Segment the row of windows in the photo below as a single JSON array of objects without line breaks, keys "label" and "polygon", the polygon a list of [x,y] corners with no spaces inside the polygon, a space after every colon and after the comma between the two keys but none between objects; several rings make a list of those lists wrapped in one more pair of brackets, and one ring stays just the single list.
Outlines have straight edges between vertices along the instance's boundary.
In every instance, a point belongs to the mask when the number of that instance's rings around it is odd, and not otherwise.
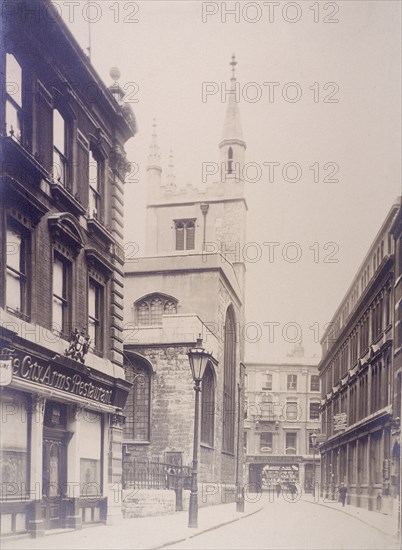
[{"label": "row of windows", "polygon": [[[10,217],[7,221],[6,244],[6,269],[5,292],[5,305],[8,311],[15,314],[29,321],[30,315],[31,275],[32,268],[30,264],[31,252],[31,233],[17,223]],[[51,291],[52,303],[52,328],[53,332],[63,338],[68,339],[72,328],[72,303],[73,287],[72,282],[73,262],[54,249],[52,265],[52,287]],[[87,325],[88,333],[91,338],[91,347],[98,352],[102,351],[104,319],[104,286],[94,279],[88,276],[87,317]]]},{"label": "row of windows", "polygon": [[332,401],[328,403],[323,411],[322,416],[323,423],[328,435],[334,435],[334,416],[340,413],[346,413],[348,426],[352,425],[357,422],[385,407],[389,404],[389,398],[390,368],[389,359],[385,359],[370,366],[342,392],[334,397]]},{"label": "row of windows", "polygon": [[[81,177],[88,186],[88,214],[90,218],[97,218],[103,221],[103,210],[102,197],[104,193],[105,167],[105,158],[96,144],[94,138],[90,143],[78,130],[77,135],[77,158],[73,158],[74,147],[73,142],[72,122],[62,106],[54,107],[52,97],[42,84],[38,81],[37,85],[39,90],[36,103],[38,111],[37,140],[39,149],[37,155],[41,163],[50,173],[54,181],[72,192],[72,179],[73,165],[77,166]],[[23,75],[21,67],[13,55],[6,54],[6,81],[11,83],[6,94],[6,134],[22,144],[29,142],[24,135]]]},{"label": "row of windows", "polygon": [[[362,275],[351,292],[350,296],[346,302],[339,317],[332,323],[333,329],[328,335],[326,343],[326,351],[331,347],[331,343],[335,342],[340,332],[341,328],[345,325],[346,321],[363,292],[367,286],[371,278],[371,262],[372,264],[372,274],[374,274],[381,263],[386,253],[385,251],[386,241],[383,239],[379,244],[377,248],[372,255],[372,257],[363,272]],[[392,238],[389,234],[387,246],[389,255],[392,251]]]},{"label": "row of windows", "polygon": [[[303,411],[298,402],[288,399],[282,407],[279,402],[275,402],[272,395],[263,395],[261,402],[257,403],[250,402],[247,397],[245,401],[245,418],[261,419],[267,421],[281,420],[288,421],[294,421],[299,422],[303,420]],[[315,421],[319,419],[320,413],[320,403],[317,401],[310,401],[309,404],[308,414],[309,420]]]},{"label": "row of windows", "polygon": [[[151,414],[151,370],[146,366],[138,361],[130,362],[125,364],[125,372],[126,380],[133,384],[128,396],[124,412],[126,417],[123,434],[125,440],[137,442],[149,442],[151,438],[150,422]],[[212,365],[208,364],[202,380],[201,405],[201,431],[200,435],[201,443],[213,447],[214,443],[215,403],[215,377]]]},{"label": "row of windows", "polygon": [[362,317],[359,323],[346,340],[337,354],[329,366],[323,374],[323,381],[322,388],[323,396],[331,390],[356,362],[358,358],[364,354],[367,350],[369,345],[374,342],[389,325],[391,321],[391,289],[387,288],[382,290],[373,301],[371,305]]},{"label": "row of windows", "polygon": [[[297,391],[298,387],[298,376],[294,374],[287,374],[287,391]],[[265,373],[263,382],[262,389],[263,390],[273,391],[273,374]],[[310,391],[320,391],[320,386],[319,375],[310,375]]]},{"label": "row of windows", "polygon": [[[285,455],[296,455],[298,451],[298,436],[297,432],[285,432],[285,439],[283,451]],[[273,440],[274,442],[274,436],[273,432],[260,432],[260,439],[259,452],[266,454],[272,454],[274,450]],[[310,432],[308,451],[309,455],[313,453],[313,445],[311,439],[311,434]],[[276,454],[280,454],[280,450],[278,449]]]},{"label": "row of windows", "polygon": [[385,430],[382,434],[381,431],[371,434],[370,439],[363,437],[359,438],[358,442],[354,441],[344,445],[332,452],[326,453],[323,458],[324,472],[326,472],[326,483],[342,481],[347,479],[348,484],[366,484],[370,478],[371,484],[383,484],[383,473],[384,461],[387,457],[387,450],[389,447],[389,431]]}]

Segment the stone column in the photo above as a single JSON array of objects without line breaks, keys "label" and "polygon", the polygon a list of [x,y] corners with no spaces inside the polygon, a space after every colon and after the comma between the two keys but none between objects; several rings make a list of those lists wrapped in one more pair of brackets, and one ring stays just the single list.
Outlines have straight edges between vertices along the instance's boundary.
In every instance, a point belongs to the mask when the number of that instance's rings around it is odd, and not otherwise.
[{"label": "stone column", "polygon": [[36,395],[32,395],[32,405],[30,413],[31,427],[30,458],[30,497],[34,500],[28,520],[28,530],[34,538],[44,536],[44,522],[42,516],[42,473],[43,451],[43,426],[45,406],[46,399],[42,396]]},{"label": "stone column", "polygon": [[113,525],[120,523],[123,519],[122,508],[122,443],[123,429],[125,417],[120,413],[109,414],[108,449],[109,447],[108,469],[107,499],[108,497],[106,524]]},{"label": "stone column", "polygon": [[82,527],[82,517],[80,513],[79,503],[80,491],[80,450],[79,446],[80,436],[80,423],[84,421],[83,416],[84,408],[77,405],[69,408],[68,423],[68,431],[73,433],[67,449],[67,496],[69,499],[69,504],[66,519],[66,527],[78,529]]}]

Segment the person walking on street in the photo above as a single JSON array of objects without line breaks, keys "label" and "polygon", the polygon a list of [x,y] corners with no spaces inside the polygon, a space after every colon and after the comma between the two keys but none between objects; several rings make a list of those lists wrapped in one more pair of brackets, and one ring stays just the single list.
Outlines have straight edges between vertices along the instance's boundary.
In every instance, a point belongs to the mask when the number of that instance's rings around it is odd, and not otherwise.
[{"label": "person walking on street", "polygon": [[338,491],[339,493],[339,500],[342,504],[343,508],[345,505],[347,489],[347,488],[344,483],[341,483],[341,484]]},{"label": "person walking on street", "polygon": [[277,498],[278,498],[281,492],[281,486],[279,482],[276,485],[276,494]]}]

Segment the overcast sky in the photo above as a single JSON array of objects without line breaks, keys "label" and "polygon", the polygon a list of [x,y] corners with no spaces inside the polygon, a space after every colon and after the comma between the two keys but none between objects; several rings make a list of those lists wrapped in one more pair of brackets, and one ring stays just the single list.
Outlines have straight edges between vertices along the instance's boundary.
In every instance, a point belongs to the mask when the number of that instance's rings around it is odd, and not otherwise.
[{"label": "overcast sky", "polygon": [[[223,11],[225,3],[193,1],[98,1],[89,9],[84,0],[72,11],[72,2],[59,1],[60,10],[83,48],[88,45],[88,25],[85,19],[91,19],[92,62],[104,81],[111,84],[109,69],[116,65],[121,71],[120,83],[130,95],[140,131],[127,145],[128,158],[140,165],[139,177],[131,175],[126,186],[126,241],[139,243],[139,257],[143,252],[145,216],[145,168],[151,133],[152,118],[156,117],[164,169],[168,163],[169,151],[172,147],[178,185],[201,184],[201,163],[218,161],[218,146],[221,136],[225,105],[218,93],[202,101],[202,83],[215,82],[219,86],[230,77],[229,59],[234,51],[238,60],[237,75],[241,91],[240,108],[247,150],[246,162],[251,163],[247,176],[251,180],[256,177],[255,162],[261,167],[259,182],[246,181],[248,208],[248,243],[244,253],[247,265],[246,310],[246,359],[271,361],[286,357],[296,336],[295,323],[300,327],[307,355],[320,357],[318,338],[338,305],[395,198],[401,194],[400,163],[400,3],[396,1],[280,2],[273,10],[264,2],[226,2],[226,8],[239,8],[239,20]],[[293,183],[297,169],[289,165],[285,180],[281,171],[286,163],[296,163],[302,169],[300,180]],[[269,181],[268,162],[278,162],[273,181]],[[268,326],[262,323],[278,323],[271,343]],[[279,243],[270,259],[266,242]],[[271,98],[265,81],[278,83]],[[291,262],[297,253],[302,256],[298,262]],[[256,252],[262,255],[254,262]],[[283,327],[289,329],[284,338]]]}]

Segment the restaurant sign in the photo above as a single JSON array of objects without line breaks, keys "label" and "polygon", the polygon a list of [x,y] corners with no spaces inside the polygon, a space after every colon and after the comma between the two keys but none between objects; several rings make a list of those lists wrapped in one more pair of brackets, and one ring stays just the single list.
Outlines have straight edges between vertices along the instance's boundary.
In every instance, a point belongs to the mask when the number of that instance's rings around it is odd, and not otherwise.
[{"label": "restaurant sign", "polygon": [[10,368],[13,377],[32,382],[39,385],[92,400],[92,401],[105,404],[112,404],[113,386],[93,379],[90,375],[84,372],[79,372],[74,368],[71,367],[72,359],[61,357],[57,357],[50,361],[42,361],[28,354],[24,355],[20,354],[14,350],[4,348],[1,353],[1,357],[9,356],[7,360],[11,366]]}]

